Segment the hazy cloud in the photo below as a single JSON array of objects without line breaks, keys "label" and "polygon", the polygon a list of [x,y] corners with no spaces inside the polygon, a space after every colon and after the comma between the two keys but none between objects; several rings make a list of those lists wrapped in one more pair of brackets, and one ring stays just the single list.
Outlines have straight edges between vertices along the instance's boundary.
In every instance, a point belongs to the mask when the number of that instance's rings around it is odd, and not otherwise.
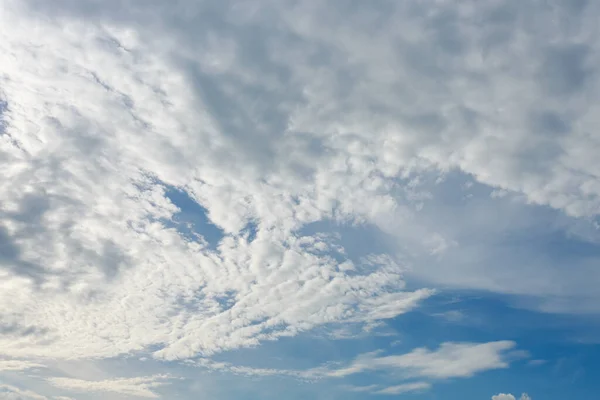
[{"label": "hazy cloud", "polygon": [[167,380],[172,378],[166,375],[155,375],[155,376],[131,378],[125,378],[97,381],[93,381],[69,378],[56,377],[47,379],[49,383],[60,388],[75,392],[86,393],[100,392],[101,393],[115,393],[128,396],[150,398],[160,398],[160,396],[152,390],[168,383]]},{"label": "hazy cloud", "polygon": [[388,395],[399,394],[418,391],[425,390],[431,387],[431,384],[424,382],[413,382],[415,383],[410,383],[392,386],[387,387],[376,391],[375,394],[381,394]]}]

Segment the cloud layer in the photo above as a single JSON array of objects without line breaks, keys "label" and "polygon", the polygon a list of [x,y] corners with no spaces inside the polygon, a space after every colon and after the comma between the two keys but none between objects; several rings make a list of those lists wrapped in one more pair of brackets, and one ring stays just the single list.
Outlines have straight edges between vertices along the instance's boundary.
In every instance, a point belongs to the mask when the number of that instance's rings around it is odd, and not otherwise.
[{"label": "cloud layer", "polygon": [[[78,19],[39,21],[8,1],[4,18],[23,21],[5,34],[2,45],[9,55],[2,86],[7,105],[3,155],[8,178],[3,181],[3,225],[4,255],[3,304],[8,305],[3,319],[15,328],[2,341],[5,354],[22,357],[105,357],[162,345],[156,356],[172,359],[249,345],[326,323],[345,321],[359,322],[393,317],[412,308],[432,291],[403,292],[402,266],[387,255],[366,254],[362,259],[349,260],[343,247],[332,248],[324,236],[301,236],[297,230],[306,223],[326,218],[356,219],[393,206],[393,199],[376,187],[363,189],[363,180],[336,183],[339,189],[330,186],[336,176],[326,173],[317,188],[319,171],[294,176],[311,163],[306,156],[325,151],[311,144],[320,142],[282,127],[265,127],[270,135],[285,135],[280,146],[302,152],[296,158],[285,149],[272,149],[275,165],[261,165],[262,153],[227,137],[235,127],[222,127],[218,112],[187,84],[195,77],[176,63],[181,55],[167,57],[160,45],[158,54],[149,50],[139,36],[145,33],[106,24],[91,26]],[[182,188],[207,209],[209,219],[226,234],[213,252],[202,238],[193,241],[178,232],[171,222],[179,209],[167,198],[167,184]],[[364,205],[347,200],[338,213],[339,190],[358,190]],[[318,168],[328,168],[346,157],[344,152],[335,157],[312,155],[326,163]],[[276,144],[265,138],[251,141],[270,148]],[[261,127],[250,125],[248,135],[260,135]],[[253,238],[246,232],[251,225],[256,232]],[[342,171],[351,181],[359,176]],[[194,68],[206,66],[197,59]],[[351,205],[362,209],[341,210]]]},{"label": "cloud layer", "polygon": [[[597,217],[600,207],[600,138],[598,134],[599,52],[596,28],[597,3],[583,3],[581,8],[543,1],[466,3],[459,5],[449,1],[399,2],[236,1],[206,2],[190,1],[0,0],[0,54],[0,168],[0,355],[16,361],[0,361],[0,370],[26,369],[48,359],[105,358],[140,352],[165,360],[193,358],[291,336],[328,324],[371,324],[411,311],[436,290],[406,288],[407,273],[433,284],[533,297],[534,306],[549,311],[598,312]],[[463,377],[508,365],[504,355],[515,343],[499,341],[475,345],[444,343],[438,350],[418,349],[404,355],[359,357],[348,368],[327,372],[335,377],[381,369],[402,370],[407,376],[432,379]],[[590,251],[571,265],[536,248],[521,251],[519,232],[550,231],[577,238]],[[55,377],[49,382],[64,388],[153,396],[156,379],[93,382]],[[174,192],[183,193],[204,216],[205,230],[196,227]],[[421,381],[376,390],[390,394],[426,388]]]}]

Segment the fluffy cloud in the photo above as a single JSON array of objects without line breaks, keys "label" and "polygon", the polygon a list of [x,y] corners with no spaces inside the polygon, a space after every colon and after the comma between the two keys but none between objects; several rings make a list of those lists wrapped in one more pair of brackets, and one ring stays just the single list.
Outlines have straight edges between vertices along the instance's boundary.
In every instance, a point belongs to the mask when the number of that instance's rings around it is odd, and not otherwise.
[{"label": "fluffy cloud", "polygon": [[[593,73],[600,41],[594,40],[595,12],[549,6],[540,1],[524,3],[488,2],[478,7],[441,2],[404,5],[393,2],[362,3],[351,7],[319,2],[247,2],[145,1],[2,0],[0,46],[4,58],[0,69],[1,111],[0,161],[4,175],[0,187],[0,319],[9,327],[0,337],[0,352],[11,357],[71,358],[102,357],[152,349],[156,358],[177,359],[248,346],[335,322],[369,323],[408,312],[434,292],[430,290],[405,291],[404,276],[409,262],[423,253],[437,257],[460,250],[451,267],[479,265],[481,248],[466,248],[442,227],[454,214],[438,215],[423,206],[436,198],[433,184],[453,169],[532,204],[546,205],[574,217],[595,217],[600,206],[597,119],[598,75]],[[581,270],[588,279],[562,281],[555,269],[537,284],[539,270],[524,271],[536,281],[515,289],[513,277],[478,281],[482,275],[463,270],[428,274],[464,286],[547,296],[581,293],[594,301],[597,272],[585,264]],[[509,348],[508,341],[480,348],[492,357],[481,363],[459,364],[454,373],[442,368],[457,354],[472,354],[460,345],[449,345],[434,353],[423,349],[399,358],[373,358],[375,367],[400,365],[429,377],[468,376],[478,370],[505,366],[496,352]],[[393,238],[394,250],[353,255],[353,247],[338,245],[328,232],[305,233],[302,229],[325,220],[354,227],[373,226]],[[181,211],[167,193],[173,188],[182,190],[206,211],[207,219],[223,237],[213,241],[201,231],[187,235],[175,218]]]},{"label": "fluffy cloud", "polygon": [[[7,165],[2,207],[4,254],[3,304],[7,305],[5,319],[16,328],[1,339],[3,352],[12,356],[61,357],[111,356],[162,344],[155,356],[174,359],[254,344],[334,321],[368,322],[405,313],[433,292],[426,290],[403,292],[402,266],[388,256],[372,255],[353,260],[318,235],[301,235],[298,229],[307,223],[326,218],[356,219],[394,207],[394,201],[385,191],[385,179],[368,179],[370,168],[357,174],[340,163],[347,157],[344,148],[332,149],[332,158],[313,144],[323,141],[273,126],[260,127],[259,115],[250,114],[242,121],[220,116],[229,106],[209,103],[224,92],[206,100],[189,84],[194,78],[211,85],[178,64],[179,58],[168,57],[160,43],[147,43],[143,38],[148,32],[107,23],[93,26],[78,17],[42,22],[27,14],[15,3],[7,2],[2,18],[22,21],[1,38],[10,62],[3,66],[2,89],[7,102],[2,154]],[[226,234],[213,251],[203,239],[191,240],[178,232],[172,221],[179,209],[168,199],[166,185],[180,187],[206,208],[209,219]],[[341,136],[339,146],[357,146],[361,141]],[[342,206],[336,205],[350,189],[360,201],[345,199]],[[255,226],[255,238],[246,234],[248,226]],[[204,67],[207,60],[195,60],[194,68]],[[271,103],[254,106],[271,110]],[[356,161],[364,164],[363,155],[357,154]],[[281,133],[283,141],[270,140]]]},{"label": "fluffy cloud", "polygon": [[[503,394],[502,393],[492,396],[492,400],[516,400],[515,396],[514,396],[511,394]],[[521,395],[520,400],[531,400],[531,398],[525,393]]]},{"label": "fluffy cloud", "polygon": [[97,381],[93,381],[69,378],[56,377],[47,379],[49,383],[60,388],[75,392],[86,393],[96,392],[105,393],[115,393],[130,396],[149,398],[159,398],[159,395],[152,390],[165,384],[170,377],[165,375],[156,375],[156,376],[116,379]]},{"label": "fluffy cloud", "polygon": [[515,400],[515,397],[511,394],[505,394],[502,393],[492,396],[492,400]]}]

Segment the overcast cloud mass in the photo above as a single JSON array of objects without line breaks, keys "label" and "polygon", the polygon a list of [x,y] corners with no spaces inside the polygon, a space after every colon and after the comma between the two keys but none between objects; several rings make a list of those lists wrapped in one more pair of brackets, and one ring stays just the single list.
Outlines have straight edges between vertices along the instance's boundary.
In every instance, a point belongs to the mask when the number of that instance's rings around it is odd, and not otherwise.
[{"label": "overcast cloud mass", "polygon": [[0,0],[0,399],[370,399],[374,398],[532,400],[592,399],[599,391],[600,274],[600,3],[583,0],[482,1],[419,0],[407,1],[220,0]]}]

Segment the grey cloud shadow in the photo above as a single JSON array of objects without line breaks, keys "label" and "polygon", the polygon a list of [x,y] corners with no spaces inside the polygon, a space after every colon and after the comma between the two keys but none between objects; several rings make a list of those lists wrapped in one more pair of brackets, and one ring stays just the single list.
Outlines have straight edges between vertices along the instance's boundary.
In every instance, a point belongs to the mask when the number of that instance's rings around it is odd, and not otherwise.
[{"label": "grey cloud shadow", "polygon": [[586,58],[590,50],[584,45],[574,44],[567,46],[556,46],[548,47],[544,52],[542,56],[542,63],[539,73],[539,82],[542,89],[549,94],[559,96],[565,96],[574,94],[582,90],[586,85],[592,74],[590,70],[586,65]]},{"label": "grey cloud shadow", "polygon": [[0,322],[0,336],[17,336],[21,337],[28,336],[41,336],[45,335],[50,332],[47,328],[43,328],[35,326],[29,326],[20,324],[12,323],[8,323],[10,324]]},{"label": "grey cloud shadow", "polygon": [[19,340],[25,338],[32,340],[41,345],[47,345],[56,341],[57,337],[53,334],[52,330],[42,326],[25,324],[18,322],[12,322],[0,321],[0,337],[4,337],[6,339],[12,339]]},{"label": "grey cloud shadow", "polygon": [[[49,9],[48,4],[35,0],[27,0],[32,9],[53,15],[66,15],[90,18],[96,21],[106,20],[133,26],[145,31],[166,31],[191,52],[187,60],[180,53],[176,61],[186,75],[195,95],[207,109],[227,143],[226,149],[218,149],[208,155],[223,168],[229,168],[234,164],[227,159],[236,158],[246,162],[247,168],[258,168],[263,172],[278,169],[285,160],[278,160],[276,148],[281,145],[289,122],[286,102],[297,105],[303,102],[301,89],[292,84],[292,75],[288,66],[273,59],[273,43],[285,41],[286,45],[292,46],[302,43],[293,33],[280,27],[277,22],[262,24],[251,24],[239,23],[239,3],[228,1],[189,5],[187,1],[175,1],[168,5],[157,1],[124,3],[116,1],[106,3],[59,0]],[[236,45],[236,59],[241,70],[212,73],[205,72],[195,58],[195,52],[203,52],[202,44],[211,38],[232,39]],[[187,10],[178,15],[177,10]],[[99,80],[98,84],[108,87]],[[302,165],[310,170],[310,166]]]},{"label": "grey cloud shadow", "polygon": [[[13,212],[0,212],[0,219],[10,220],[19,225],[19,229],[11,235],[7,229],[0,225],[0,265],[16,275],[29,278],[38,287],[52,277],[60,277],[63,284],[66,288],[77,279],[78,271],[59,271],[47,268],[38,262],[32,262],[23,257],[23,251],[18,243],[19,239],[26,239],[32,237],[43,237],[49,234],[48,230],[44,227],[43,217],[51,208],[50,195],[43,194],[28,194],[22,198],[18,210]],[[105,240],[101,252],[97,253],[85,248],[74,240],[71,239],[70,248],[85,255],[104,275],[108,282],[118,275],[121,266],[126,265],[127,258],[121,249],[112,240]],[[70,226],[64,226],[62,233],[67,237]],[[61,198],[58,200],[71,202],[74,200]]]},{"label": "grey cloud shadow", "polygon": [[0,136],[4,135],[7,127],[7,123],[5,119],[5,114],[7,113],[8,109],[8,103],[0,98]]},{"label": "grey cloud shadow", "polygon": [[557,113],[552,111],[543,111],[539,113],[531,115],[531,127],[534,133],[542,133],[547,134],[553,137],[562,136],[571,130],[571,122]]},{"label": "grey cloud shadow", "polygon": [[2,217],[25,224],[25,229],[19,231],[16,236],[12,236],[5,227],[0,226],[0,264],[7,268],[16,275],[30,278],[37,284],[43,283],[47,277],[48,271],[40,265],[24,260],[22,256],[22,252],[20,247],[17,243],[19,237],[40,234],[40,227],[39,223],[40,219],[49,208],[49,202],[44,196],[27,195],[21,200],[18,211],[0,214]]},{"label": "grey cloud shadow", "polygon": [[47,276],[47,271],[39,265],[26,261],[21,258],[21,249],[4,227],[0,226],[0,266],[8,269],[15,275],[32,279],[35,283],[39,285],[43,283]]},{"label": "grey cloud shadow", "polygon": [[[253,82],[236,75],[237,71],[214,74],[203,71],[194,61],[182,63],[196,96],[207,109],[217,125],[220,133],[227,141],[231,153],[224,156],[239,158],[246,161],[248,166],[258,167],[264,172],[277,167],[277,155],[276,148],[285,140],[284,136],[288,125],[288,114],[285,108],[287,102],[297,104],[302,101],[301,95],[292,89],[290,74],[286,67],[270,59],[268,47],[273,34],[269,28],[227,26],[226,33],[224,25],[213,28],[209,25],[210,30],[203,33],[233,37],[241,50],[237,55],[244,71],[251,71]],[[219,164],[229,164],[221,158],[216,160]]]},{"label": "grey cloud shadow", "polygon": [[[258,140],[254,135],[258,132],[249,132],[255,125],[249,112],[243,105],[243,101],[238,97],[227,94],[223,82],[216,82],[211,76],[193,68],[189,73],[197,96],[202,99],[218,126],[220,133],[229,139],[227,143],[236,150],[227,156],[233,158],[244,157],[254,165],[258,164],[265,166],[274,158],[274,152],[268,140]],[[262,135],[271,136],[271,132],[264,132]],[[279,129],[283,132],[284,127],[279,123]],[[227,162],[226,159],[220,162]]]}]

